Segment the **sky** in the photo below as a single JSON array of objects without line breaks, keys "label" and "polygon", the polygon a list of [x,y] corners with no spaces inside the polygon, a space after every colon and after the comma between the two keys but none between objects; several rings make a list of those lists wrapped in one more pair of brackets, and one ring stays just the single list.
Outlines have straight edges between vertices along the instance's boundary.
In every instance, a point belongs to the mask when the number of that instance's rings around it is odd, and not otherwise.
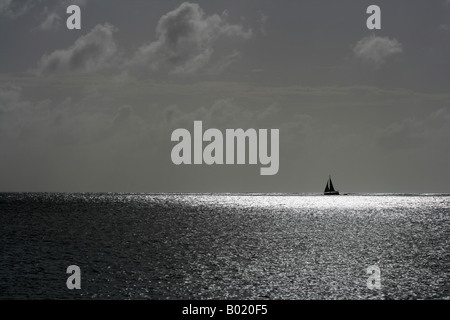
[{"label": "sky", "polygon": [[[330,173],[336,188],[343,193],[362,192],[387,193],[444,193],[450,191],[450,0],[403,0],[391,1],[311,0],[180,1],[164,0],[63,0],[0,0],[0,191],[81,192],[322,192]],[[193,131],[193,121],[203,121],[203,128],[232,129],[279,129],[279,170],[276,175],[261,176],[260,165],[173,165],[171,133],[179,127]],[[74,3],[81,8],[81,30],[68,30],[66,8]],[[366,25],[368,5],[381,7],[381,30],[369,30]]]}]

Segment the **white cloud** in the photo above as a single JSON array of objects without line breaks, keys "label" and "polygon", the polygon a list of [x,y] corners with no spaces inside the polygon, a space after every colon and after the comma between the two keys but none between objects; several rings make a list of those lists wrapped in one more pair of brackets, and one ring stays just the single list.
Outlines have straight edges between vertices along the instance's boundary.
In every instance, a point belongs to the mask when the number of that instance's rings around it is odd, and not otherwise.
[{"label": "white cloud", "polygon": [[353,49],[355,56],[365,62],[377,67],[381,66],[386,60],[388,58],[396,54],[402,53],[403,49],[401,43],[395,39],[390,39],[387,37],[382,37],[371,35],[360,40]]},{"label": "white cloud", "polygon": [[[231,24],[226,21],[229,15],[225,12],[221,15],[206,15],[198,4],[184,2],[176,9],[162,16],[157,25],[156,31],[157,39],[149,44],[142,45],[128,60],[119,60],[119,50],[113,36],[116,28],[108,24],[98,25],[87,34],[77,39],[73,45],[66,49],[57,50],[42,57],[38,66],[38,74],[90,73],[110,67],[114,67],[123,73],[146,70],[160,71],[171,74],[192,74],[209,65],[211,66],[205,71],[210,74],[219,74],[229,66],[241,58],[241,53],[235,49],[218,57],[212,64],[210,62],[219,38],[238,39],[249,39],[252,35],[252,31],[236,24]],[[39,27],[40,30],[50,30],[60,25],[62,20],[58,10],[46,8],[44,10],[45,18]],[[85,1],[77,1],[78,4],[83,5]]]},{"label": "white cloud", "polygon": [[113,38],[113,33],[118,29],[108,24],[98,25],[92,29],[89,33],[77,39],[73,45],[67,49],[61,50],[57,50],[49,54],[45,54],[41,59],[38,69],[39,74],[58,74],[71,72],[78,73],[89,73],[103,69],[111,65],[113,61],[117,58],[118,48]]},{"label": "white cloud", "polygon": [[214,14],[207,17],[198,4],[184,2],[178,8],[166,14],[159,20],[156,31],[157,39],[149,44],[141,46],[133,58],[127,64],[134,66],[141,66],[145,65],[154,70],[163,69],[175,74],[189,74],[195,72],[208,64],[214,52],[214,46],[218,39],[222,37],[246,39],[250,38],[252,34],[252,30],[245,30],[242,26],[234,24],[230,24],[226,21],[227,17],[226,12],[221,16]]}]

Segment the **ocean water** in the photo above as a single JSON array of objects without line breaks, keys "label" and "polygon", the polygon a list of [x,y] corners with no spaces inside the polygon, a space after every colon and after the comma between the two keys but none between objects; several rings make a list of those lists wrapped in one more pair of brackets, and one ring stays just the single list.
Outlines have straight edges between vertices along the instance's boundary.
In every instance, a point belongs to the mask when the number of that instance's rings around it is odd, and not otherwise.
[{"label": "ocean water", "polygon": [[[450,262],[449,247],[450,225],[450,195],[349,195],[337,196],[269,194],[174,194],[64,193],[0,193],[0,299],[9,299],[450,299]],[[78,265],[81,270],[81,290],[69,290],[66,286],[68,265]],[[379,266],[381,288],[369,290],[367,268],[374,265]]]}]

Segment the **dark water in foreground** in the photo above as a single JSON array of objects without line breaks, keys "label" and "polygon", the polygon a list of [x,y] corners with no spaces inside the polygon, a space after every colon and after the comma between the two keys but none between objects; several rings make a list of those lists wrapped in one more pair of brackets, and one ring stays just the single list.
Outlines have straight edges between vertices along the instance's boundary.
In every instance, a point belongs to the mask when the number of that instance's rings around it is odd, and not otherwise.
[{"label": "dark water in foreground", "polygon": [[[362,195],[330,197],[317,196],[253,195],[110,194],[0,193],[0,298],[114,299],[450,299],[450,262],[449,247],[450,225],[450,195]],[[81,267],[81,290],[68,290],[66,269],[70,264]],[[368,290],[366,268],[376,264],[381,270],[381,290]]]}]

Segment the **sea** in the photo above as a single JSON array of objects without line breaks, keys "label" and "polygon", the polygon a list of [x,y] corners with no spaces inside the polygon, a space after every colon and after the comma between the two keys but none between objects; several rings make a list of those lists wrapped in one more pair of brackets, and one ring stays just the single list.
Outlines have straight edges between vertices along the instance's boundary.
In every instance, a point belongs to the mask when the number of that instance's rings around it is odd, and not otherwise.
[{"label": "sea", "polygon": [[[0,193],[0,299],[120,299],[178,300],[229,299],[249,300],[416,299],[450,299],[450,194],[350,194],[338,196],[325,196],[317,194],[154,194],[104,193]],[[79,266],[80,289],[69,289],[66,282],[73,274],[67,272],[68,266]]]}]

